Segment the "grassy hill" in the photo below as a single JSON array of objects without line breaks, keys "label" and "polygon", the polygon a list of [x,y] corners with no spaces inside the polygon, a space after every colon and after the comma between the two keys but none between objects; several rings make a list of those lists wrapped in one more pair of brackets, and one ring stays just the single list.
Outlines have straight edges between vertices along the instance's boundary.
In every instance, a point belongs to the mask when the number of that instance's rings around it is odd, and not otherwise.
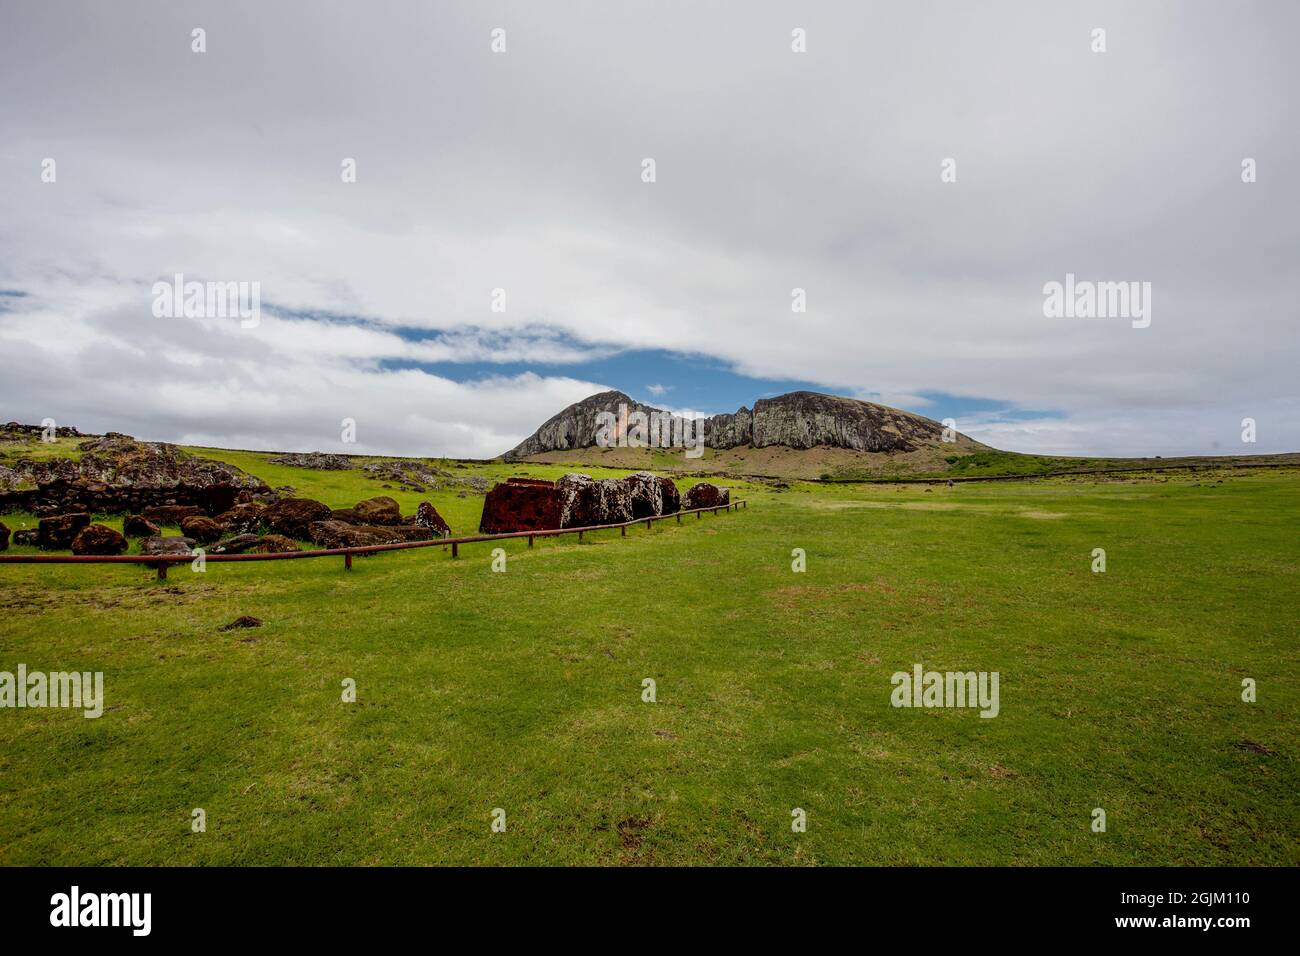
[{"label": "grassy hill", "polygon": [[[1300,700],[1300,468],[947,486],[728,482],[752,503],[747,511],[590,536],[505,544],[508,571],[491,572],[491,545],[465,546],[457,562],[439,548],[360,558],[347,573],[338,559],[178,568],[163,582],[134,566],[0,566],[0,670],[103,670],[106,714],[95,721],[65,710],[0,710],[0,864],[690,864],[1300,864]],[[422,494],[380,488],[359,471],[321,472],[270,465],[263,454],[195,449],[337,507],[383,492],[410,508],[428,497],[458,532],[476,529],[482,497],[450,488]],[[1000,715],[982,720],[974,710],[892,708],[890,675],[913,667],[1001,673]],[[562,464],[443,464],[456,474],[557,476]],[[219,627],[244,614],[264,620],[262,628],[224,632]],[[207,833],[190,832],[191,809],[207,811]],[[1258,681],[1258,703],[1241,702],[1244,677]],[[791,809],[807,810],[807,833],[791,832]],[[1089,571],[1096,547],[1107,550],[1107,573]],[[1107,833],[1090,832],[1095,807],[1107,811]],[[339,700],[344,678],[356,680],[357,703]],[[491,812],[506,810],[507,832],[491,833]],[[793,548],[807,552],[807,572],[791,571]],[[643,679],[657,682],[657,703],[642,702]],[[32,519],[6,514],[11,529]]]}]

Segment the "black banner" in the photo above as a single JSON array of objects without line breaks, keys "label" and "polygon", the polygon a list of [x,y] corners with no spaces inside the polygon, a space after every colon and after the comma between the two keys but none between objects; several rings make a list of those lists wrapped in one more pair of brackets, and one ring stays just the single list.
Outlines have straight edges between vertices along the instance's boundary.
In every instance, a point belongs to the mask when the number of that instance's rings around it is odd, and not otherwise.
[{"label": "black banner", "polygon": [[1119,937],[1211,940],[1228,944],[1259,928],[1278,930],[1289,921],[1283,912],[1295,876],[1292,870],[1230,869],[739,869],[570,870],[490,869],[47,869],[0,869],[0,915],[7,943],[30,937],[77,936],[80,942],[201,940],[205,942],[276,939],[334,944],[462,924],[501,930],[534,928],[542,940],[560,932],[610,940],[622,934],[658,933],[680,921],[699,922],[738,938],[766,932],[773,920],[791,929],[845,925],[874,939],[943,930],[943,939],[1036,937],[1045,930],[1066,938]]}]

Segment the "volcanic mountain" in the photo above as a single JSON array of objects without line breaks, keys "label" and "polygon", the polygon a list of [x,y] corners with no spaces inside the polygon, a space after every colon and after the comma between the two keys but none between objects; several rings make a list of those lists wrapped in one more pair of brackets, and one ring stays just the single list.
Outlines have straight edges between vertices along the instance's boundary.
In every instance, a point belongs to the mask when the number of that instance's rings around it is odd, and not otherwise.
[{"label": "volcanic mountain", "polygon": [[[851,467],[871,471],[912,471],[931,467],[947,456],[983,450],[987,447],[953,431],[945,435],[944,425],[922,416],[866,401],[807,391],[799,391],[756,401],[752,410],[744,406],[734,413],[711,416],[704,421],[705,460],[683,457],[682,465],[759,474],[816,474],[831,468]],[[562,410],[539,427],[537,432],[503,455],[504,461],[540,461],[608,464],[613,467],[640,466],[665,453],[657,448],[599,447],[597,439],[607,415],[623,423],[638,412],[652,421],[670,418],[672,413],[635,401],[618,390],[597,393]],[[681,456],[681,447],[671,450]]]}]

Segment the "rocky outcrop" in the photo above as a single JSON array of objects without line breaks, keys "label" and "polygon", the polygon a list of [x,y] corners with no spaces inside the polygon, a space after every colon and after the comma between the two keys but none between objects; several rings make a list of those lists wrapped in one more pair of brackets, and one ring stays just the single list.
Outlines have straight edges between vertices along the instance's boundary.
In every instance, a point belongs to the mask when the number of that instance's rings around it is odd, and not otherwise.
[{"label": "rocky outcrop", "polygon": [[309,528],[314,523],[329,520],[332,515],[331,509],[319,501],[301,498],[284,498],[267,506],[261,513],[262,523],[277,533],[296,539],[305,539],[309,537]]},{"label": "rocky outcrop", "polygon": [[729,502],[729,489],[719,487],[707,482],[700,482],[687,491],[682,500],[682,510],[727,506]]},{"label": "rocky outcrop", "polygon": [[753,413],[746,407],[742,406],[735,414],[720,414],[707,419],[705,426],[705,445],[710,448],[725,449],[751,444],[753,432]]},{"label": "rocky outcrop", "polygon": [[[45,426],[30,424],[21,424],[17,422],[9,422],[0,426],[0,441],[28,441],[41,438],[46,434]],[[53,431],[54,436],[60,438],[68,438],[83,437],[77,428],[70,426],[56,426]]]},{"label": "rocky outcrop", "polygon": [[125,537],[114,529],[98,524],[91,524],[81,530],[72,543],[71,550],[75,555],[119,555],[126,551],[128,543]]},{"label": "rocky outcrop", "polygon": [[[719,414],[704,420],[705,447],[725,449],[747,445],[755,447],[780,446],[802,449],[824,446],[870,452],[905,452],[940,444],[944,426],[928,418],[870,402],[808,391],[799,391],[755,402],[752,411],[744,406],[733,414]],[[653,422],[671,417],[669,412],[635,402],[622,392],[608,390],[570,406],[551,418],[533,434],[503,456],[505,461],[517,461],[547,452],[597,446],[602,427],[602,412],[620,417],[613,437],[630,430],[626,420],[638,411]],[[626,408],[626,418],[620,415],[620,405]],[[650,443],[663,447],[649,435]],[[965,445],[981,447],[967,439]]]},{"label": "rocky outcrop", "polygon": [[480,534],[494,534],[559,529],[562,503],[553,482],[513,477],[497,485],[486,495],[479,530]]},{"label": "rocky outcrop", "polygon": [[[602,413],[620,416],[620,406],[626,407],[627,413],[640,412],[648,417],[653,414],[668,415],[664,411],[634,401],[623,392],[611,390],[594,395],[570,406],[548,420],[531,436],[502,456],[507,463],[549,451],[574,449],[596,446]],[[616,442],[619,437],[617,428],[609,437]]]},{"label": "rocky outcrop", "polygon": [[68,550],[80,531],[90,524],[90,516],[84,512],[41,518],[38,523],[38,546],[46,550]]},{"label": "rocky outcrop", "polygon": [[0,522],[0,552],[5,550],[9,547],[10,529],[2,522]]},{"label": "rocky outcrop", "polygon": [[270,491],[264,483],[230,465],[188,454],[171,444],[138,442],[127,436],[113,434],[79,443],[80,458],[19,459],[12,465],[0,465],[0,511],[21,509],[44,515],[81,511],[100,513],[140,513],[149,505],[169,504],[194,505],[207,515],[228,509],[240,495]]},{"label": "rocky outcrop", "polygon": [[353,463],[346,457],[318,452],[298,453],[281,455],[267,459],[271,463],[284,466],[315,470],[348,470],[354,467]]}]

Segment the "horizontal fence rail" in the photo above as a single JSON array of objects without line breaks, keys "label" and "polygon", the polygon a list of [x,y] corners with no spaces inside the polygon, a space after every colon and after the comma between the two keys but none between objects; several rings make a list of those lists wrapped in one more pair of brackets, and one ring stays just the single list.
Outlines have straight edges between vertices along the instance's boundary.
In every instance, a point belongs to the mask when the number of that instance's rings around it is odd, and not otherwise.
[{"label": "horizontal fence rail", "polygon": [[[533,546],[535,538],[577,534],[580,541],[585,533],[620,528],[624,537],[628,527],[644,524],[649,529],[655,521],[674,519],[680,524],[682,515],[693,514],[700,518],[702,513],[737,510],[748,505],[744,498],[728,504],[680,511],[670,514],[639,518],[624,522],[580,527],[439,538],[419,541],[288,552],[241,554],[212,554],[202,552],[205,562],[263,561],[304,559],[343,556],[346,570],[352,568],[352,556],[421,548],[451,546],[451,558],[459,558],[459,545],[527,538],[529,547]],[[159,579],[165,579],[168,565],[190,563],[201,553],[196,551],[154,555],[0,555],[0,563],[23,564],[141,564],[156,568]]]}]

